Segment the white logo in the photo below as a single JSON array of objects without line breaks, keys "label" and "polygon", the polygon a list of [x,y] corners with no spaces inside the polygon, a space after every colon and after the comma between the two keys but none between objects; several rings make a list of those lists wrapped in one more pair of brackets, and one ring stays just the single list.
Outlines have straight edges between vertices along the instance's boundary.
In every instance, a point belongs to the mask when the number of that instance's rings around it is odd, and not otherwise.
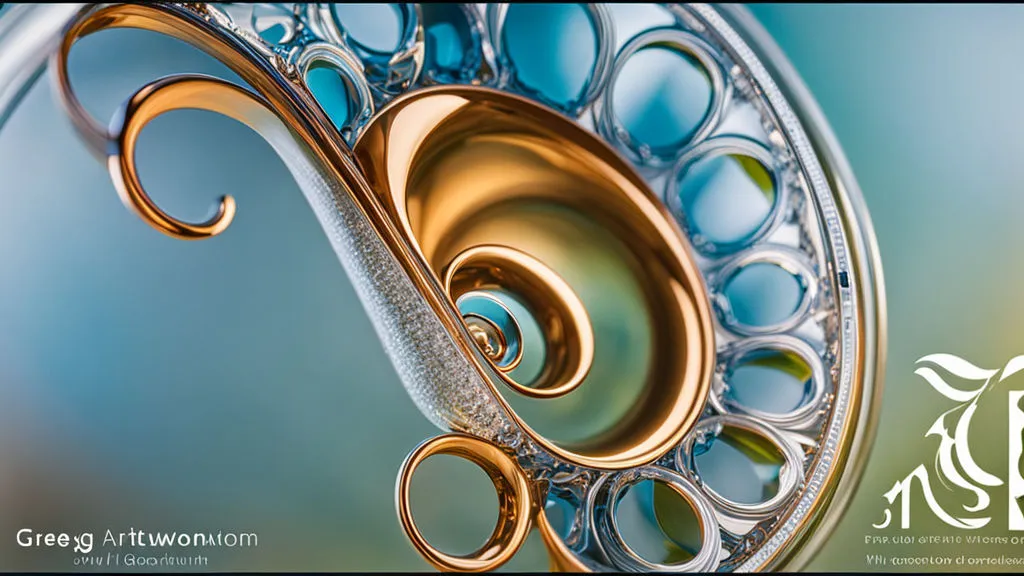
[{"label": "white logo", "polygon": [[[972,457],[968,442],[968,435],[972,418],[983,395],[996,393],[996,385],[1024,369],[1024,356],[1013,357],[1001,370],[982,369],[963,359],[949,354],[933,354],[919,358],[915,372],[943,396],[958,403],[955,407],[941,414],[924,435],[939,437],[939,445],[933,467],[940,482],[947,488],[954,486],[973,492],[977,499],[975,505],[964,505],[963,510],[968,516],[950,514],[939,505],[932,490],[928,466],[921,463],[883,495],[889,505],[884,511],[884,520],[873,528],[886,528],[892,520],[891,508],[900,499],[901,529],[909,529],[911,520],[911,498],[915,480],[919,483],[925,501],[935,516],[950,526],[963,529],[978,529],[988,524],[992,516],[981,516],[989,507],[991,500],[986,488],[1003,485],[1003,480],[980,467]],[[1021,405],[1024,391],[1007,390],[1007,398],[1009,410],[1008,493],[1009,530],[1024,530],[1024,514],[1016,501],[1024,495],[1024,481],[1020,469],[1024,431],[1024,409]],[[972,390],[964,390],[950,386],[937,370],[927,365],[932,365],[959,379],[977,384]]]}]

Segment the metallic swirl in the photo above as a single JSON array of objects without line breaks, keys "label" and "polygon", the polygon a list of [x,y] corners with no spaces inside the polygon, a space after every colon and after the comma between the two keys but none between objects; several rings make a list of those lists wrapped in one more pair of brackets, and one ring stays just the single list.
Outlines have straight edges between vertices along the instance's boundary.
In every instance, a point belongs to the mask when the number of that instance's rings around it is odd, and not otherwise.
[{"label": "metallic swirl", "polygon": [[[52,57],[58,96],[89,150],[107,164],[122,201],[153,228],[178,239],[206,239],[227,230],[237,209],[232,196],[222,196],[215,217],[200,223],[183,222],[160,209],[141,185],[134,157],[139,136],[150,120],[171,110],[196,109],[217,112],[250,126],[273,146],[297,180],[352,280],[412,399],[436,426],[474,434],[445,436],[417,447],[403,466],[398,488],[399,516],[413,543],[435,567],[446,570],[492,570],[513,556],[536,525],[557,569],[617,568],[674,570],[772,566],[795,551],[793,534],[822,513],[834,493],[813,479],[841,468],[871,435],[853,434],[873,427],[865,406],[881,361],[875,303],[882,293],[865,213],[845,196],[850,179],[824,184],[818,161],[777,88],[745,51],[719,50],[719,44],[744,47],[743,41],[701,31],[732,32],[711,7],[667,7],[688,22],[689,32],[656,28],[635,36],[614,59],[614,25],[605,6],[585,5],[598,45],[589,80],[569,103],[550,102],[515,78],[515,65],[503,51],[505,5],[490,5],[480,49],[498,77],[465,77],[471,83],[496,84],[500,90],[425,88],[412,99],[404,92],[423,84],[448,84],[423,72],[424,34],[421,9],[408,4],[400,49],[388,54],[363,49],[339,26],[327,5],[311,5],[286,46],[270,46],[213,7],[200,3],[106,4],[80,8]],[[589,119],[605,142],[592,143],[600,172],[624,176],[637,211],[609,210],[631,246],[665,236],[666,246],[640,254],[665,350],[661,381],[686,368],[683,380],[697,382],[691,403],[674,387],[671,415],[658,400],[646,403],[647,417],[630,421],[629,452],[611,441],[582,448],[557,446],[527,427],[492,385],[500,379],[525,396],[562,396],[581,384],[594,354],[587,311],[561,278],[496,244],[468,245],[428,260],[405,212],[406,178],[423,154],[396,155],[394,141],[417,153],[399,119],[432,133],[442,122],[401,111],[414,100],[443,117],[455,97],[481,100],[466,126],[490,125],[498,109],[510,126],[530,115],[538,126],[556,125],[566,142],[548,148],[558,161]],[[703,244],[684,223],[670,220],[675,181],[666,182],[667,201],[649,192],[636,170],[671,177],[693,160],[741,141],[720,130],[733,102],[757,105],[767,133],[756,149],[739,147],[764,163],[780,185],[770,215],[747,240],[727,245]],[[145,29],[186,41],[229,66],[252,90],[208,76],[179,75],[156,80],[133,93],[106,127],[86,112],[70,85],[67,54],[80,37],[116,26]],[[610,86],[628,55],[653,44],[667,44],[695,55],[710,72],[716,102],[689,142],[652,151],[633,141],[616,125]],[[495,482],[501,504],[500,523],[483,549],[467,557],[449,556],[431,547],[418,532],[408,507],[408,486],[417,463],[437,453],[455,454],[479,464]],[[504,375],[515,363],[487,363],[453,299],[480,283],[503,284],[480,276],[480,263],[496,264],[548,307],[549,335],[570,334],[545,352],[560,359],[531,387],[521,386]],[[703,545],[694,561],[681,565],[654,565],[643,560],[622,542],[607,500],[640,479],[660,480],[689,502],[702,521]],[[738,428],[773,446],[783,456],[779,491],[762,503],[736,503],[703,484],[693,464],[694,443],[714,436],[724,427]],[[710,383],[712,365],[737,359],[756,345],[786,349],[803,357],[814,371],[808,400],[788,413],[772,415],[738,405],[723,397],[723,382]],[[737,319],[724,293],[730,279],[747,265],[764,262],[783,268],[800,283],[801,299],[791,314],[769,325],[747,325]],[[587,481],[576,501],[579,539],[569,546],[548,524],[542,505],[561,466]],[[307,70],[328,63],[340,75],[354,104],[352,115],[336,125],[304,82]],[[508,96],[508,91],[537,100],[562,113],[551,118]],[[3,86],[6,70],[0,66],[0,125],[10,98],[24,83]],[[809,236],[809,244],[780,242],[774,232],[790,227]],[[565,203],[587,197],[584,213],[597,204],[592,188],[587,195],[563,193],[555,199]],[[686,237],[710,260],[690,261]],[[705,360],[683,366],[679,344],[695,347],[684,355]],[[575,120],[592,105],[592,114],[569,127],[563,114]],[[820,441],[792,432],[820,431]],[[662,272],[662,260],[685,267]],[[0,46],[7,44],[9,28],[0,28]],[[379,187],[383,173],[399,184]],[[445,198],[466,200],[453,186]],[[768,534],[769,542],[754,542],[754,534]],[[471,23],[479,34],[484,28],[478,17]],[[636,231],[654,221],[646,237]]]},{"label": "metallic swirl", "polygon": [[196,75],[176,75],[150,83],[135,93],[115,116],[111,124],[110,132],[113,146],[109,147],[108,166],[114,184],[123,202],[158,230],[174,238],[193,240],[206,238],[220,234],[231,224],[236,210],[235,200],[229,194],[222,197],[216,214],[206,222],[195,224],[187,223],[167,214],[156,205],[142,187],[135,162],[135,153],[139,135],[144,127],[158,116],[171,111],[183,109],[196,109],[214,111],[247,124],[250,110],[266,111],[268,106],[255,95],[241,87],[216,78]]},{"label": "metallic swirl", "polygon": [[[172,237],[190,240],[208,238],[220,234],[230,225],[236,210],[234,199],[228,195],[221,198],[215,216],[206,222],[190,223],[179,220],[161,210],[144,191],[135,168],[135,146],[141,129],[155,117],[173,110],[191,108],[218,112],[248,125],[262,134],[291,131],[284,126],[297,126],[292,138],[305,142],[307,150],[328,153],[336,158],[349,155],[343,144],[332,146],[337,138],[313,133],[312,125],[329,126],[329,122],[309,96],[298,92],[282,90],[281,73],[245,40],[208,24],[202,14],[165,5],[125,5],[93,5],[82,10],[66,29],[62,42],[52,57],[51,67],[58,97],[77,131],[91,152],[108,165],[122,201],[152,227]],[[255,89],[254,93],[222,80],[191,75],[174,76],[152,83],[135,93],[115,116],[109,128],[102,125],[85,110],[71,85],[68,70],[68,59],[71,48],[81,38],[101,30],[120,27],[137,28],[162,33],[187,42],[203,50],[227,65]],[[350,184],[356,171],[350,161],[320,161],[325,164],[339,166],[341,180]]]}]

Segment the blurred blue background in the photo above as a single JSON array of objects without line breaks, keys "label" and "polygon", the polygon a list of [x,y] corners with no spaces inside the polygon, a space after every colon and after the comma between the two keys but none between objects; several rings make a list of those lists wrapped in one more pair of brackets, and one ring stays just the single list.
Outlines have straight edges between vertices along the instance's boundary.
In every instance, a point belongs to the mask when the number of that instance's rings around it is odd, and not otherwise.
[{"label": "blurred blue background", "polygon": [[[123,529],[257,532],[259,547],[211,550],[209,570],[421,570],[427,567],[409,546],[394,515],[394,479],[402,459],[420,440],[437,433],[407,398],[324,235],[293,181],[270,147],[245,127],[210,113],[177,112],[156,120],[142,136],[140,166],[146,187],[165,210],[185,219],[201,220],[219,194],[235,194],[240,210],[229,234],[199,243],[177,242],[150,229],[120,204],[105,170],[75,138],[44,77],[0,135],[0,570],[71,570],[68,551],[23,551],[12,536],[21,527],[52,531]],[[1024,6],[888,5],[753,5],[753,9],[814,93],[849,159],[866,198],[881,246],[889,309],[889,361],[878,441],[852,508],[811,567],[820,570],[865,570],[863,537],[881,517],[881,494],[909,471],[906,462],[928,461],[935,448],[922,434],[946,405],[911,374],[916,358],[946,351],[995,369],[1023,350],[1020,248],[1024,243],[1021,146],[1024,36]],[[104,119],[137,87],[162,74],[200,72],[235,78],[225,67],[186,45],[154,34],[126,30],[106,32],[83,40],[72,55],[72,78],[88,110]],[[416,476],[423,503],[416,515],[439,544],[473,548],[493,527],[495,498],[485,478],[470,467],[443,461]],[[534,540],[506,569],[535,570],[547,567],[542,547]],[[919,533],[941,533],[921,515]],[[1006,534],[999,520],[985,533]],[[983,423],[999,438],[1002,423]]]}]

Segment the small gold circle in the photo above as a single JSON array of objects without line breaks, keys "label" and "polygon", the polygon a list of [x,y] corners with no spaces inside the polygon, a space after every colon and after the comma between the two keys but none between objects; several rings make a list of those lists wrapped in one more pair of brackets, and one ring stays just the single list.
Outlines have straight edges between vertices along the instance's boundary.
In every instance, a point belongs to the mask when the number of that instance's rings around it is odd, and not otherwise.
[{"label": "small gold circle", "polygon": [[503,332],[489,320],[481,316],[474,314],[466,314],[463,317],[471,334],[479,347],[491,360],[497,362],[504,356],[507,348],[507,343]]},{"label": "small gold circle", "polygon": [[[416,549],[435,568],[442,571],[492,571],[501,566],[514,556],[525,541],[530,530],[533,505],[529,482],[521,467],[507,454],[493,444],[469,435],[453,433],[428,440],[413,450],[402,464],[396,488],[396,503],[401,524]],[[416,525],[411,513],[410,490],[413,475],[417,467],[428,457],[440,454],[453,455],[470,461],[479,466],[491,479],[497,493],[499,504],[498,523],[487,542],[475,552],[461,556],[446,554],[429,544]]]}]

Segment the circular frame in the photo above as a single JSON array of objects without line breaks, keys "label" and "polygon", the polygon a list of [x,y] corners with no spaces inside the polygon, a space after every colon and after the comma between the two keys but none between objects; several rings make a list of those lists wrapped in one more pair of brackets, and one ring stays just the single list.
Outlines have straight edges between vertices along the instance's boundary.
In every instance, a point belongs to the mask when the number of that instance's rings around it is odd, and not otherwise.
[{"label": "circular frame", "polygon": [[593,69],[582,93],[568,108],[563,107],[535,91],[517,83],[514,76],[515,67],[505,52],[504,43],[504,31],[505,19],[510,5],[506,3],[487,4],[485,18],[490,43],[499,70],[497,87],[501,89],[510,89],[516,93],[525,95],[574,118],[594,102],[607,84],[614,56],[614,29],[609,12],[603,4],[579,4],[587,14],[593,26],[597,45]]},{"label": "circular frame", "polygon": [[[533,508],[531,487],[525,473],[512,458],[495,445],[475,437],[463,434],[450,434],[425,441],[410,453],[401,466],[396,487],[396,505],[402,526],[417,550],[437,569],[443,571],[492,571],[512,558],[525,541],[530,530]],[[476,552],[466,555],[449,555],[432,546],[421,533],[414,520],[411,508],[411,482],[416,469],[424,460],[435,455],[451,455],[468,460],[481,468],[490,478],[497,493],[499,505],[498,523],[487,541]]]},{"label": "circular frame", "polygon": [[[731,96],[731,87],[725,81],[720,62],[712,55],[714,51],[707,43],[690,33],[674,28],[661,27],[649,30],[636,35],[623,47],[615,58],[603,90],[594,109],[595,124],[603,137],[613,144],[632,161],[644,166],[661,167],[672,166],[686,150],[708,137],[717,125]],[[614,110],[614,87],[620,73],[631,57],[642,50],[654,47],[664,47],[690,55],[698,61],[710,77],[712,96],[711,106],[691,137],[681,144],[670,154],[660,155],[654,152],[644,143],[636,141],[626,128],[619,122]]]},{"label": "circular frame", "polygon": [[[318,37],[344,47],[353,53],[363,64],[369,82],[384,100],[404,92],[420,78],[424,59],[424,33],[419,5],[415,3],[394,3],[389,5],[398,11],[401,22],[399,39],[394,50],[382,51],[371,48],[354,39],[345,27],[336,21],[332,3],[313,3],[306,6],[306,16],[310,28]],[[393,74],[396,69],[402,72],[397,75]]]},{"label": "circular frame", "polygon": [[[709,257],[729,255],[757,244],[777,229],[781,224],[785,213],[782,208],[788,205],[790,193],[782,171],[772,154],[765,146],[751,139],[738,136],[718,136],[707,139],[688,150],[681,156],[671,170],[666,183],[664,201],[697,250]],[[678,197],[680,190],[680,180],[692,166],[701,161],[729,154],[745,155],[754,158],[768,171],[775,189],[775,194],[768,214],[760,225],[746,238],[735,242],[723,243],[714,242],[693,230],[689,221],[681,215],[685,212]]]},{"label": "circular frame", "polygon": [[[303,79],[316,62],[326,62],[344,79],[349,91],[347,96],[356,98],[356,111],[343,127],[338,127],[343,137],[350,141],[357,137],[359,130],[374,114],[374,101],[371,90],[364,77],[362,65],[354,55],[339,47],[328,43],[318,42],[305,45],[296,53],[295,62],[299,74]],[[309,90],[308,86],[304,89]]]},{"label": "circular frame", "polygon": [[[753,336],[783,333],[794,329],[806,321],[813,305],[817,301],[818,289],[817,278],[803,254],[786,246],[761,244],[737,255],[715,272],[713,276],[714,280],[709,282],[713,296],[712,300],[719,322],[730,331],[743,336]],[[759,326],[747,325],[737,320],[733,314],[728,298],[724,294],[725,288],[734,277],[747,266],[760,263],[772,264],[779,267],[796,278],[802,290],[802,296],[797,308],[784,319],[771,325]]]},{"label": "circular frame", "polygon": [[811,391],[807,398],[797,407],[784,413],[776,413],[759,410],[744,406],[740,403],[729,401],[724,395],[729,384],[723,372],[716,372],[708,402],[719,412],[725,414],[737,414],[752,417],[788,429],[801,429],[811,425],[819,419],[823,410],[827,408],[824,404],[827,389],[824,370],[819,356],[809,344],[798,338],[788,335],[777,335],[754,337],[733,342],[718,355],[724,360],[724,373],[728,373],[750,354],[759,351],[772,351],[789,352],[797,355],[811,370]]},{"label": "circular frame", "polygon": [[[741,520],[760,520],[768,517],[777,512],[795,496],[803,481],[804,469],[803,465],[804,455],[798,445],[788,440],[779,432],[747,416],[731,414],[713,416],[701,421],[684,443],[680,445],[677,454],[676,464],[684,475],[695,483],[699,491],[710,499],[719,511]],[[783,457],[784,461],[780,470],[779,488],[776,494],[767,500],[752,504],[733,501],[719,494],[701,479],[695,461],[693,450],[698,439],[709,434],[716,436],[726,427],[737,428],[757,435],[770,442]]]},{"label": "circular frame", "polygon": [[[495,82],[497,76],[496,72],[495,55],[488,38],[487,27],[484,18],[478,9],[474,6],[460,3],[456,5],[465,18],[467,26],[478,45],[481,60],[477,69],[470,75],[463,75],[458,78],[447,81],[439,80],[426,63],[426,47],[424,47],[424,65],[419,82],[425,86],[454,83],[467,83],[487,86]],[[424,30],[424,45],[426,45],[426,16],[422,19]]]},{"label": "circular frame", "polygon": [[[649,466],[620,473],[609,479],[605,479],[601,486],[593,489],[602,491],[594,501],[595,506],[594,512],[595,530],[606,538],[598,538],[603,544],[603,550],[618,568],[629,571],[706,572],[714,570],[718,565],[721,540],[718,521],[710,504],[687,478],[674,471],[656,466]],[[699,522],[701,534],[701,547],[693,558],[683,563],[671,565],[648,561],[638,554],[624,541],[618,526],[616,516],[618,503],[627,489],[645,480],[660,482],[668,486],[687,502]]]},{"label": "circular frame", "polygon": [[555,272],[533,257],[513,248],[497,245],[477,245],[460,253],[448,264],[443,273],[444,290],[457,299],[469,292],[493,287],[507,290],[522,299],[540,326],[545,342],[545,366],[532,385],[524,385],[507,374],[508,370],[497,366],[489,359],[503,382],[518,393],[533,398],[551,398],[565,395],[579,387],[589,372],[593,363],[595,345],[592,325],[585,307],[570,285]]}]

